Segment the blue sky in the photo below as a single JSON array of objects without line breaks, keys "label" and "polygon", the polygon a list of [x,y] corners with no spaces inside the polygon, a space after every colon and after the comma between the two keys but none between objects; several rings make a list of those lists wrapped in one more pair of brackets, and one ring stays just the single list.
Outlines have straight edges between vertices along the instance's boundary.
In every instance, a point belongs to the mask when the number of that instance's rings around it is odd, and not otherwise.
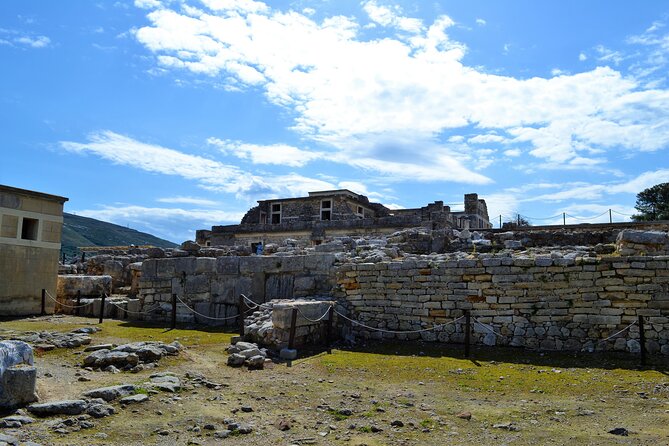
[{"label": "blue sky", "polygon": [[418,207],[435,200],[460,204],[464,193],[475,192],[487,200],[492,220],[519,212],[536,224],[561,222],[564,211],[570,221],[607,221],[609,208],[618,222],[633,213],[636,192],[669,179],[669,6],[666,2],[578,1],[456,1],[308,0],[272,2],[245,0],[124,0],[68,2],[9,0],[0,2],[0,110],[0,183],[67,196],[66,210],[147,231],[177,242],[193,237],[196,229],[237,222],[258,199],[304,195],[314,189],[349,188],[391,207]]}]

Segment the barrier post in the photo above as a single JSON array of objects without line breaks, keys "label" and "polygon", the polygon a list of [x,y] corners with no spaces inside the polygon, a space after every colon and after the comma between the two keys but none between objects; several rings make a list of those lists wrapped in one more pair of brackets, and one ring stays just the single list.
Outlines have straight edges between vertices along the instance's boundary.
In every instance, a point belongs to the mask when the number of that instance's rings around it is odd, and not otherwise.
[{"label": "barrier post", "polygon": [[246,311],[246,305],[243,294],[240,294],[239,299],[238,309],[239,315],[239,319],[238,324],[240,337],[243,339],[245,334],[244,329],[244,315]]},{"label": "barrier post", "polygon": [[566,226],[566,214],[567,213],[563,212],[563,226]]},{"label": "barrier post", "polygon": [[43,316],[46,315],[46,290],[44,289],[42,289],[41,294],[41,313],[39,313]]},{"label": "barrier post", "polygon": [[288,348],[290,349],[294,349],[294,343],[296,330],[297,314],[297,308],[293,308],[292,312],[291,323],[289,338],[289,343]]},{"label": "barrier post", "polygon": [[81,294],[81,290],[77,290],[76,306],[75,311],[75,315],[78,316],[80,315],[80,308]]},{"label": "barrier post", "polygon": [[467,359],[470,355],[470,342],[471,322],[471,318],[470,311],[468,310],[464,310],[465,316],[465,356]]},{"label": "barrier post", "polygon": [[646,365],[646,354],[645,341],[644,324],[644,320],[643,316],[638,316],[639,329],[640,339],[639,337],[640,347],[640,357],[641,365],[644,366]]},{"label": "barrier post", "polygon": [[104,292],[102,295],[100,308],[99,319],[99,323],[102,323],[103,321],[105,306],[106,295]]},{"label": "barrier post", "polygon": [[332,353],[331,344],[331,339],[333,319],[334,310],[334,306],[330,306],[328,312],[328,316],[326,328],[326,343],[327,353],[330,354]]},{"label": "barrier post", "polygon": [[177,306],[176,304],[177,302],[177,294],[173,292],[172,297],[172,304],[171,325],[171,329],[175,329],[176,327]]},{"label": "barrier post", "polygon": [[613,210],[609,209],[609,223],[612,224],[612,211]]}]

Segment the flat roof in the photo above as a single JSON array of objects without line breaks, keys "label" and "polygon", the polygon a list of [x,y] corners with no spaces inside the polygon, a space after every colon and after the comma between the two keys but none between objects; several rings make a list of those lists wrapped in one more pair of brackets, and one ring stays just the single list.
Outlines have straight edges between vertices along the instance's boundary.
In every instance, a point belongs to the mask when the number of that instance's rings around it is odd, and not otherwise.
[{"label": "flat roof", "polygon": [[54,201],[58,202],[62,204],[70,199],[56,195],[49,194],[41,192],[17,188],[0,184],[0,191],[12,193],[26,196],[42,198],[47,200]]}]

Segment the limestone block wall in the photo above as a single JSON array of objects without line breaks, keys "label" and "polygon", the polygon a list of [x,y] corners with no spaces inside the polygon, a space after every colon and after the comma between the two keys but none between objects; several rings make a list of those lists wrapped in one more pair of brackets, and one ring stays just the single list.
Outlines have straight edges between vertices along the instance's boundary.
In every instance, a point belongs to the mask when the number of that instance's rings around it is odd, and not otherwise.
[{"label": "limestone block wall", "polygon": [[[140,307],[145,319],[164,321],[171,317],[173,292],[187,305],[177,301],[177,320],[184,322],[194,322],[221,325],[232,325],[236,323],[235,319],[219,320],[237,316],[239,295],[244,294],[255,302],[260,303],[275,299],[323,295],[330,295],[334,286],[334,254],[317,254],[305,256],[230,256],[214,258],[202,257],[189,257],[148,259],[143,262],[138,288]],[[209,318],[197,315],[188,309],[186,305],[191,308]]]},{"label": "limestone block wall", "polygon": [[[523,346],[551,350],[604,350],[639,351],[639,330],[637,324],[609,342],[599,342],[637,320],[639,315],[647,317],[645,326],[646,346],[649,352],[669,354],[669,256],[633,257],[578,258],[541,255],[536,257],[482,254],[477,257],[454,260],[432,258],[376,263],[344,264],[336,268],[338,289],[336,296],[345,300],[351,318],[372,327],[390,330],[419,330],[448,322],[463,315],[463,310],[471,310],[472,319],[487,325],[473,324],[472,342],[493,345]],[[393,339],[418,339],[458,343],[464,340],[464,320],[439,330],[410,334],[383,333],[351,324],[352,333],[363,337]]]}]

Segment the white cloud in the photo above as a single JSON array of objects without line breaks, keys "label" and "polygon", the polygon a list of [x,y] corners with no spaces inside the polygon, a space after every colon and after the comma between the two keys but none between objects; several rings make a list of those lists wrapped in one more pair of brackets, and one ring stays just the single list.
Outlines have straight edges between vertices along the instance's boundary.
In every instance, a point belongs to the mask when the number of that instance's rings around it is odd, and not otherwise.
[{"label": "white cloud", "polygon": [[155,235],[178,243],[184,240],[195,238],[195,230],[200,229],[208,229],[214,225],[239,223],[245,212],[204,209],[193,209],[148,207],[133,205],[118,205],[116,206],[104,206],[99,209],[88,209],[72,211],[78,215],[102,220],[129,227]]},{"label": "white cloud", "polygon": [[200,186],[208,190],[232,193],[245,197],[284,196],[295,196],[304,195],[309,191],[334,188],[332,184],[324,181],[306,177],[295,173],[284,175],[254,175],[235,166],[224,164],[218,161],[139,141],[107,130],[94,133],[88,136],[89,141],[84,143],[65,141],[60,142],[60,146],[67,151],[80,154],[91,153],[117,164],[126,165],[149,172],[178,176],[198,182]]},{"label": "white cloud", "polygon": [[16,43],[34,48],[42,48],[46,47],[50,45],[51,41],[48,37],[44,36],[22,36],[14,39]]},{"label": "white cloud", "polygon": [[[270,102],[289,110],[296,117],[293,129],[304,138],[332,147],[335,157],[354,159],[351,164],[385,173],[403,173],[395,165],[408,162],[394,150],[384,150],[387,138],[413,142],[416,147],[441,147],[440,134],[451,134],[449,149],[423,150],[406,170],[422,180],[440,181],[440,171],[446,166],[453,181],[488,182],[465,163],[483,167],[456,138],[458,131],[470,136],[473,125],[483,138],[492,133],[507,133],[509,148],[538,158],[542,167],[580,169],[605,163],[608,150],[629,153],[666,149],[669,145],[669,91],[656,88],[646,88],[634,77],[626,76],[607,66],[580,73],[522,79],[483,72],[462,62],[467,46],[452,40],[446,31],[455,23],[448,16],[440,16],[432,23],[413,27],[414,34],[395,33],[403,26],[401,10],[372,1],[363,2],[363,8],[374,22],[387,27],[387,36],[368,41],[359,36],[360,26],[353,18],[335,16],[319,21],[295,11],[282,12],[257,1],[207,0],[204,11],[160,9],[147,14],[151,24],[136,31],[135,37],[152,52],[163,69],[184,70],[210,77],[232,89],[261,88]],[[619,64],[627,56],[602,46],[595,49],[601,61]],[[252,161],[255,153],[263,153],[263,146],[248,146],[242,152]]]},{"label": "white cloud", "polygon": [[372,21],[382,26],[389,27],[391,26],[407,32],[416,33],[420,32],[423,27],[422,21],[418,19],[401,16],[401,9],[396,6],[392,8],[385,6],[379,5],[376,0],[370,0],[363,3],[363,9]]},{"label": "white cloud", "polygon": [[588,57],[587,56],[585,53],[581,52],[578,57],[579,59],[579,61],[586,61]]},{"label": "white cloud", "polygon": [[476,24],[480,26],[485,26],[487,24],[486,20],[485,20],[481,18],[477,18],[476,20]]},{"label": "white cloud", "polygon": [[510,157],[517,157],[521,155],[522,153],[520,149],[510,149],[503,152],[505,156]]},{"label": "white cloud", "polygon": [[273,164],[294,167],[301,167],[314,160],[324,158],[326,154],[319,152],[308,151],[284,144],[262,145],[249,144],[236,141],[226,141],[215,138],[209,138],[206,142],[219,148],[223,153],[232,155],[242,159],[248,160],[255,164]]},{"label": "white cloud", "polygon": [[182,196],[178,196],[174,197],[166,197],[155,200],[162,203],[181,204],[190,204],[200,206],[219,206],[222,204],[220,202],[212,200],[194,197]]}]

